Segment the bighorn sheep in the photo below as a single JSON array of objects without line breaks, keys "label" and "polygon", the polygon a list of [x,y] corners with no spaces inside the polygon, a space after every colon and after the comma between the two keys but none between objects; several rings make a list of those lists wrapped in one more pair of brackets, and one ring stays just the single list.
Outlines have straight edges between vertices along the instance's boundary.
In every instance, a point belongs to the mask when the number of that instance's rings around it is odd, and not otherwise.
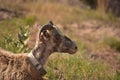
[{"label": "bighorn sheep", "polygon": [[59,30],[57,30],[54,26],[52,22],[49,22],[49,23],[43,26],[39,31],[37,38],[36,44],[33,50],[28,54],[14,54],[8,51],[3,51],[5,50],[0,49],[0,80],[42,80],[42,76],[46,74],[46,72],[44,68],[43,68],[45,63],[47,59],[51,54],[51,53],[56,52],[64,52],[72,54],[76,52],[77,51],[77,47],[75,43],[67,37],[64,35],[60,34]]}]

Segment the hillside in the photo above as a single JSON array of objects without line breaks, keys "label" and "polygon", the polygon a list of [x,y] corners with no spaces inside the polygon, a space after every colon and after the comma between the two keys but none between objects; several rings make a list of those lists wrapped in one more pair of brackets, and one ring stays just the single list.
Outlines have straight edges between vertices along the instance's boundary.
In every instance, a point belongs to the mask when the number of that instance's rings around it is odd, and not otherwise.
[{"label": "hillside", "polygon": [[[97,10],[89,9],[91,8],[87,5],[78,0],[70,0],[72,1],[66,0],[35,0],[10,0],[12,1],[10,4],[8,0],[4,1],[0,0],[0,39],[1,37],[0,43],[0,47],[4,48],[3,45],[4,40],[4,36],[9,35],[11,34],[12,38],[18,39],[17,36],[20,30],[19,29],[20,26],[24,27],[28,25],[31,27],[29,29],[30,33],[29,38],[30,38],[27,44],[29,48],[33,48],[33,47],[35,43],[35,37],[37,33],[37,29],[35,25],[37,23],[41,25],[45,24],[50,20],[52,20],[61,31],[65,34],[66,34],[76,42],[79,48],[78,52],[75,55],[63,54],[56,53],[51,56],[50,57],[46,65],[46,68],[48,72],[46,76],[49,80],[119,80],[120,78],[120,22],[120,18],[115,17],[111,14],[107,13]],[[9,50],[11,49],[6,49]]]}]

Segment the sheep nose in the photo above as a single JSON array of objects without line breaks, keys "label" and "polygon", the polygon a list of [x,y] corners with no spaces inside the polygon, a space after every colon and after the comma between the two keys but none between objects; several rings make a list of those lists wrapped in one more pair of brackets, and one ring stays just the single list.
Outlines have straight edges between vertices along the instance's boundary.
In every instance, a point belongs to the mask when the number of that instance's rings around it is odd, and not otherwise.
[{"label": "sheep nose", "polygon": [[73,48],[73,49],[77,51],[78,49],[77,45],[76,44],[75,42]]},{"label": "sheep nose", "polygon": [[79,49],[77,48],[79,47],[75,46],[75,50]]}]

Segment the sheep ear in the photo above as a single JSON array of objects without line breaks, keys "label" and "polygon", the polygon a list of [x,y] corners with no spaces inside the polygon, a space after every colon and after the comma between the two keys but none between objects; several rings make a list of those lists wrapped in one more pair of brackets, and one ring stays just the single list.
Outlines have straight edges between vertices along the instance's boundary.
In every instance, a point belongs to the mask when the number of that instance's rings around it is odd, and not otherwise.
[{"label": "sheep ear", "polygon": [[43,25],[40,31],[41,32],[46,31],[44,30],[49,30],[53,29],[53,25],[54,25],[52,21],[49,21],[49,23],[45,25]]},{"label": "sheep ear", "polygon": [[48,25],[49,24],[53,26],[54,25],[52,21],[49,21]]},{"label": "sheep ear", "polygon": [[52,33],[48,30],[44,30],[46,31],[41,32],[41,36],[43,40],[48,40],[50,37],[50,33]]}]

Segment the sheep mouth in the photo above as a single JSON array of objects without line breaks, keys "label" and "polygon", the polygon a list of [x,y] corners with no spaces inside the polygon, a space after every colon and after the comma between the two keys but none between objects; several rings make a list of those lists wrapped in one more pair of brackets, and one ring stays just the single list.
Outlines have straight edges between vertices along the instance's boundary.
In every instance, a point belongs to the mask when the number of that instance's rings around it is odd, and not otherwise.
[{"label": "sheep mouth", "polygon": [[75,49],[66,49],[66,52],[70,54],[74,54],[78,51]]},{"label": "sheep mouth", "polygon": [[74,54],[78,51],[76,50],[72,50],[68,53],[70,54]]}]

